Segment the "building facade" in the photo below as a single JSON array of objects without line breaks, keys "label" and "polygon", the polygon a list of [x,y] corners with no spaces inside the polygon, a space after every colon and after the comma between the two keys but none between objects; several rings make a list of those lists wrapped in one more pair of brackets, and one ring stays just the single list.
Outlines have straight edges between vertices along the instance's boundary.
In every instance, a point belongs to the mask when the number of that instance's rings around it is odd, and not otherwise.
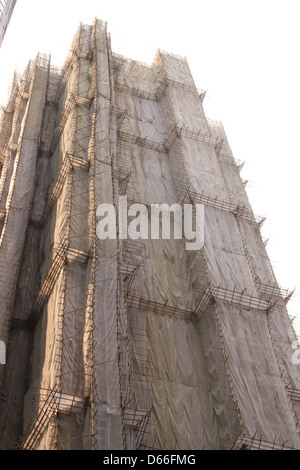
[{"label": "building facade", "polygon": [[[0,183],[0,338],[7,346],[6,364],[1,366],[0,409],[0,446],[4,449],[180,449],[299,448],[299,365],[293,364],[293,342],[297,339],[285,306],[291,294],[278,286],[260,232],[261,219],[253,214],[240,173],[242,163],[234,159],[222,125],[205,116],[202,103],[206,93],[197,90],[185,59],[159,50],[151,66],[121,56],[112,52],[105,22],[96,19],[93,25],[80,25],[62,70],[52,66],[49,57],[40,55],[30,63],[22,75],[14,77],[7,105],[3,110],[0,123],[1,178]],[[204,205],[204,245],[193,251],[186,250],[185,239],[121,238],[101,240],[97,235],[97,209],[102,203],[116,207],[116,233],[120,235],[119,197],[127,198],[128,206],[141,203],[146,208],[154,204]]]},{"label": "building facade", "polygon": [[16,4],[16,0],[1,0],[0,5],[0,48],[1,46],[7,29]]}]

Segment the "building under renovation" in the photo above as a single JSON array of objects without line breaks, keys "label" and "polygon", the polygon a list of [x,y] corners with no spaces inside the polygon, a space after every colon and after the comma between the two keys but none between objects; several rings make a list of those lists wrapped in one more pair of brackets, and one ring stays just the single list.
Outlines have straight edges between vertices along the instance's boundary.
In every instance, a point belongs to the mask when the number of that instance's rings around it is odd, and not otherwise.
[{"label": "building under renovation", "polygon": [[[159,50],[150,66],[113,53],[105,22],[96,19],[93,25],[79,27],[64,65],[61,69],[52,65],[49,57],[40,55],[30,62],[22,75],[15,74],[0,121],[0,338],[7,346],[6,364],[0,367],[0,448],[5,449],[147,449],[187,450],[202,449],[299,449],[300,366],[293,363],[293,343],[297,339],[286,306],[291,293],[278,286],[259,230],[263,220],[253,214],[240,173],[242,163],[234,159],[221,124],[205,117],[202,105],[205,94],[197,89],[185,59]],[[205,241],[202,249],[187,251],[184,239],[99,239],[96,234],[98,205],[106,203],[118,208],[119,196],[127,196],[128,205],[141,203],[148,207],[154,204],[205,205]],[[117,234],[120,220],[116,217]]]}]

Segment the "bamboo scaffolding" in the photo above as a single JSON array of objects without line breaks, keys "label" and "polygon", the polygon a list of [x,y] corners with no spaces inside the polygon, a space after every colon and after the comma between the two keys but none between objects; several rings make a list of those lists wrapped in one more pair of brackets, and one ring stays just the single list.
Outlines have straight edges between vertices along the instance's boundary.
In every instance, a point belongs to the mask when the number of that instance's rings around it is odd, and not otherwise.
[{"label": "bamboo scaffolding", "polygon": [[[165,384],[165,372],[154,361],[157,346],[157,332],[151,329],[150,315],[161,315],[164,328],[171,322],[162,317],[171,317],[180,328],[192,329],[199,337],[201,353],[197,359],[197,370],[205,383],[205,392],[209,397],[217,445],[221,448],[287,449],[286,443],[270,443],[256,436],[251,438],[247,436],[236,392],[237,380],[233,366],[235,359],[228,355],[226,329],[218,309],[221,302],[248,310],[250,320],[252,309],[266,313],[269,333],[296,425],[299,421],[299,390],[289,385],[285,359],[280,350],[289,341],[273,333],[271,312],[288,301],[293,293],[273,282],[272,267],[268,265],[271,281],[263,283],[256,272],[246,230],[251,224],[258,246],[263,246],[258,229],[264,219],[253,214],[247,204],[237,203],[226,172],[240,170],[243,163],[234,158],[221,124],[202,116],[201,104],[206,93],[196,88],[182,58],[168,56],[182,62],[182,81],[165,71],[163,60],[158,59],[150,66],[112,54],[106,24],[95,21],[92,28],[81,25],[71,47],[70,53],[62,70],[52,68],[49,57],[40,55],[36,63],[30,64],[24,76],[15,81],[7,107],[0,112],[0,160],[3,165],[0,182],[0,226],[3,237],[10,211],[9,185],[14,186],[17,176],[11,172],[11,165],[18,161],[21,142],[17,131],[21,122],[26,120],[36,67],[51,74],[53,79],[47,90],[44,114],[50,113],[50,130],[42,123],[43,134],[38,143],[38,158],[43,170],[50,168],[51,181],[48,191],[44,190],[41,208],[28,215],[32,231],[43,237],[41,244],[45,261],[40,262],[41,281],[35,280],[36,292],[31,291],[32,306],[24,319],[19,306],[5,325],[19,332],[34,328],[42,315],[47,313],[54,326],[53,338],[47,337],[47,344],[54,345],[50,363],[52,389],[40,389],[34,402],[35,415],[22,445],[23,450],[43,447],[46,437],[52,448],[65,448],[68,443],[83,445],[84,438],[91,438],[91,448],[99,448],[99,404],[102,391],[98,373],[100,367],[114,362],[120,397],[114,404],[118,409],[124,450],[128,444],[128,437],[134,434],[136,449],[163,449],[167,443],[158,443],[159,431],[155,428],[153,406],[158,407],[153,387]],[[152,157],[162,162],[163,169],[170,172],[170,187],[164,186],[163,190],[173,195],[180,204],[201,204],[233,214],[232,223],[237,224],[243,255],[249,266],[251,285],[255,284],[255,290],[229,288],[212,283],[211,265],[208,271],[205,248],[185,255],[186,270],[177,269],[176,279],[188,286],[188,301],[183,299],[162,301],[151,244],[143,240],[117,240],[111,262],[115,272],[102,279],[103,248],[96,236],[96,207],[105,195],[101,185],[105,174],[116,212],[116,226],[119,235],[118,196],[127,196],[128,204],[141,203],[152,209],[138,167]],[[213,160],[225,196],[219,197],[193,190],[190,163],[184,150],[190,139],[205,143],[192,147],[206,150]],[[96,297],[108,284],[115,294],[109,305],[114,316],[114,351],[101,362],[99,356],[99,317],[106,305],[100,305]],[[127,128],[139,129],[139,120],[143,119],[132,104],[159,110],[161,127],[154,138],[144,138]],[[175,100],[176,96],[185,96],[194,103],[199,98],[199,126],[178,125],[180,118]],[[59,417],[90,412],[89,428],[70,437],[64,430]],[[129,74],[130,66],[140,68],[147,78],[140,86],[135,85],[134,73]],[[188,387],[200,395],[202,391],[200,384],[190,384],[178,378],[178,385]],[[2,268],[0,282],[6,275],[16,287],[17,275]],[[30,277],[23,274],[21,279],[22,289],[29,285]],[[22,368],[17,365],[10,375],[22,377]],[[49,384],[43,369],[40,378],[42,384]],[[50,311],[49,300],[57,304],[57,310]],[[9,339],[8,344],[22,346],[22,342]],[[179,440],[174,439],[173,448],[180,448]],[[269,260],[261,248],[262,262]],[[176,255],[165,253],[171,259],[173,264]],[[48,228],[54,232],[46,239]],[[167,412],[177,413],[175,406]],[[58,227],[62,218],[64,229]],[[18,400],[12,397],[10,405]],[[5,370],[2,377],[8,378]]]},{"label": "bamboo scaffolding", "polygon": [[41,398],[44,399],[44,403],[34,421],[21,446],[22,450],[33,450],[47,428],[49,424],[50,419],[58,413],[77,413],[85,408],[85,403],[82,398],[62,393],[57,392],[56,387],[49,391],[41,389]]}]

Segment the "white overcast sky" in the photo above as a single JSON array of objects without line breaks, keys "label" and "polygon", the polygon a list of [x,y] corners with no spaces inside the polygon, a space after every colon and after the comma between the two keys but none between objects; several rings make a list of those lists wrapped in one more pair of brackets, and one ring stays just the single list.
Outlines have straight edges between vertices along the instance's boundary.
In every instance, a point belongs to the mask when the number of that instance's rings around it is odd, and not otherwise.
[{"label": "white overcast sky", "polygon": [[[298,208],[300,189],[299,175],[300,81],[299,49],[300,43],[300,0],[154,0],[148,1],[138,0],[18,0],[14,13],[0,52],[0,103],[5,105],[8,87],[15,69],[22,71],[30,58],[34,58],[38,52],[51,53],[53,65],[62,65],[76,30],[80,22],[91,23],[95,17],[106,20],[112,36],[113,51],[150,64],[158,48],[180,55],[186,56],[197,87],[208,91],[204,106],[207,117],[222,121],[235,157],[246,162],[241,176],[249,182],[247,193],[255,213],[268,217],[261,232],[265,238],[270,238],[267,249],[279,283],[283,288],[295,288],[300,292],[300,228]],[[300,294],[296,294],[289,304],[289,312],[293,315],[300,314]]]}]

